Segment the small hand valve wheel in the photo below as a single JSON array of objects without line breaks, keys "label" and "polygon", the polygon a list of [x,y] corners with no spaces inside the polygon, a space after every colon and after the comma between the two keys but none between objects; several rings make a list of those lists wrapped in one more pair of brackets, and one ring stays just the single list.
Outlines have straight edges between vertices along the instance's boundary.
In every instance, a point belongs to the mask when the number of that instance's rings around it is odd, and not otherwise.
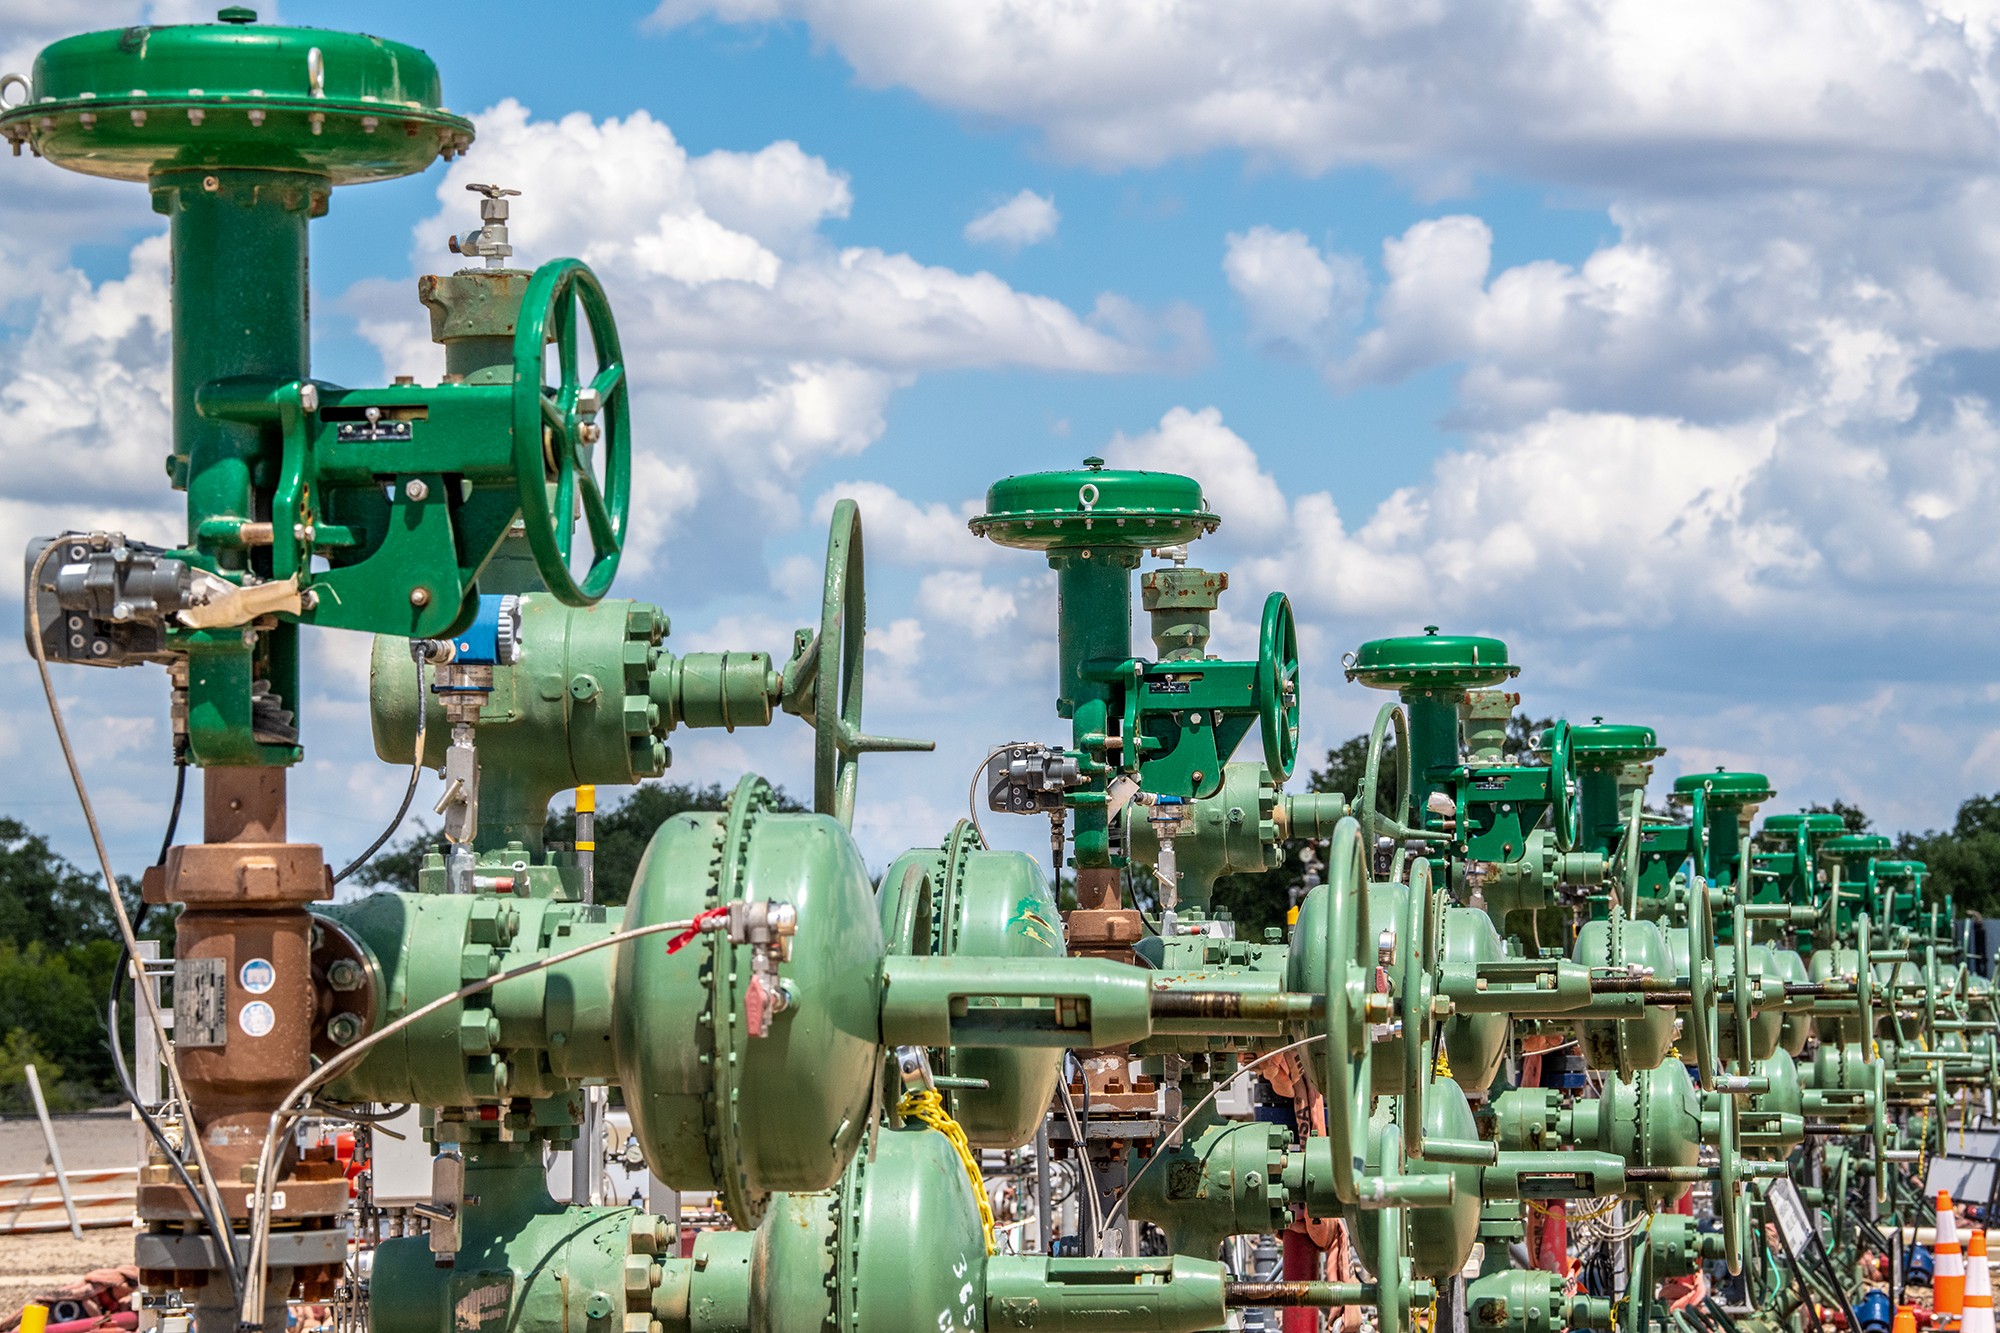
[{"label": "small hand valve wheel", "polygon": [[[630,494],[629,392],[615,323],[601,283],[581,260],[561,258],[536,270],[524,297],[514,343],[515,374],[513,448],[524,528],[540,574],[552,593],[567,606],[588,606],[600,600],[611,587],[622,553]],[[591,552],[580,576],[571,570],[580,513]],[[587,325],[596,366],[586,380],[579,366],[581,326]],[[547,347],[556,348],[554,382],[550,382]]]}]

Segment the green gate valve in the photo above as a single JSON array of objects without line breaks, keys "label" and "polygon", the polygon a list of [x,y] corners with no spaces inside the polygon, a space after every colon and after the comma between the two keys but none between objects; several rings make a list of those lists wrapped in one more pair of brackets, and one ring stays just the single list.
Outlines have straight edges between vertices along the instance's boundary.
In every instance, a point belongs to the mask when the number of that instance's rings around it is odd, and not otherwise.
[{"label": "green gate valve", "polygon": [[[1325,838],[1346,811],[1345,801],[1329,793],[1280,794],[1262,763],[1238,761],[1223,765],[1222,780],[1212,792],[1185,802],[1141,794],[1124,806],[1117,823],[1129,863],[1153,872],[1157,880],[1168,873],[1161,834],[1166,830],[1172,840],[1174,892],[1161,894],[1161,906],[1210,911],[1216,882],[1226,874],[1261,873],[1283,864],[1283,843],[1293,838]],[[1175,809],[1181,813],[1177,820],[1163,817]]]},{"label": "green gate valve", "polygon": [[457,1248],[440,1252],[422,1234],[385,1240],[374,1251],[368,1325],[372,1333],[450,1333],[463,1326],[467,1310],[521,1333],[620,1333],[635,1256],[642,1278],[653,1262],[640,1243],[662,1249],[668,1222],[630,1207],[570,1207],[557,1203],[548,1193],[541,1139],[516,1142],[484,1141],[465,1145],[462,1192],[426,1205],[434,1217],[446,1212],[460,1231]]},{"label": "green gate valve", "polygon": [[1429,828],[1430,796],[1448,785],[1450,772],[1459,767],[1459,706],[1467,690],[1496,686],[1518,675],[1520,669],[1509,662],[1506,645],[1498,639],[1472,636],[1439,636],[1436,626],[1425,626],[1425,634],[1367,641],[1343,662],[1348,681],[1398,693],[1409,715],[1411,789],[1409,806],[1396,817],[1413,828]]},{"label": "green gate valve", "polygon": [[1766,1081],[1766,1091],[1755,1095],[1739,1110],[1739,1132],[1744,1148],[1783,1156],[1804,1142],[1808,1132],[1805,1114],[1804,1092],[1798,1067],[1792,1055],[1781,1047],[1757,1063],[1755,1073]]},{"label": "green gate valve", "polygon": [[[1261,734],[1264,766],[1274,785],[1288,778],[1296,761],[1299,709],[1297,637],[1288,600],[1275,592],[1265,601],[1257,660],[1239,663],[1203,657],[1196,648],[1226,577],[1185,566],[1187,544],[1219,526],[1194,479],[1169,473],[1108,469],[1095,457],[1082,469],[1007,477],[988,489],[985,512],[969,522],[972,533],[1007,547],[1042,552],[1057,572],[1059,589],[1059,688],[1056,713],[1072,723],[1074,779],[1061,789],[1061,806],[1070,810],[1077,867],[1099,871],[1124,863],[1111,821],[1126,802],[1112,799],[1110,779],[1122,773],[1146,795],[1191,801],[1217,793],[1234,750],[1254,728]],[[1131,574],[1148,550],[1175,563],[1141,577],[1161,660],[1149,664],[1133,655]]]},{"label": "green gate valve", "polygon": [[[511,330],[513,373],[506,381],[479,374],[434,385],[351,390],[311,381],[279,382],[240,377],[201,384],[196,403],[202,418],[274,434],[276,482],[270,497],[270,578],[304,585],[304,623],[418,637],[439,636],[458,623],[479,575],[518,520],[543,583],[568,605],[585,606],[603,597],[617,571],[630,497],[629,396],[615,323],[599,280],[580,260],[559,258],[535,270],[512,311],[502,304],[516,290],[511,270],[425,278],[419,289],[436,312],[442,290],[492,288],[492,302],[452,301],[457,319],[433,320],[434,332],[462,342],[477,335],[465,321]],[[569,570],[578,512],[588,530],[592,555],[581,581]],[[579,323],[587,323],[597,365],[587,383],[579,370]],[[214,544],[241,543],[241,536],[211,522],[200,531]],[[559,382],[544,383],[548,347],[555,347]]]},{"label": "green gate valve", "polygon": [[[1668,934],[1657,922],[1628,916],[1617,906],[1608,915],[1581,923],[1570,953],[1573,961],[1592,970],[1594,991],[1603,994],[1577,1022],[1578,1042],[1588,1068],[1615,1071],[1620,1079],[1629,1079],[1663,1061],[1675,1045],[1675,1012],[1662,1003],[1656,990],[1672,986],[1679,975]],[[1627,989],[1615,992],[1611,987],[1622,976]],[[1614,1012],[1598,1017],[1606,1009]]]},{"label": "green gate valve", "polygon": [[23,102],[0,107],[0,137],[69,170],[150,185],[154,207],[171,221],[173,434],[168,481],[187,493],[187,548],[177,555],[198,572],[241,587],[217,597],[199,622],[177,621],[168,631],[170,652],[187,655],[188,755],[198,765],[284,766],[301,759],[295,722],[300,702],[298,632],[293,619],[254,629],[265,614],[295,616],[303,610],[303,588],[268,570],[269,543],[292,523],[272,518],[271,499],[280,468],[275,436],[266,425],[210,420],[199,411],[202,386],[242,378],[303,388],[309,373],[307,229],[338,186],[410,175],[469,146],[474,126],[443,108],[436,65],[414,47],[362,35],[294,27],[224,23],[125,28],[87,33],[51,44],[36,57]]},{"label": "green gate valve", "polygon": [[[655,1174],[678,1189],[717,1189],[730,1214],[745,1226],[760,1215],[772,1191],[823,1188],[835,1180],[866,1132],[884,1051],[893,1046],[1088,1048],[1129,1045],[1157,1034],[1178,1032],[1286,1040],[1320,1032],[1348,1070],[1347,1047],[1377,1015],[1364,985],[1373,979],[1372,950],[1285,990],[1270,983],[1193,986],[1142,968],[1092,959],[1026,955],[941,957],[887,954],[870,877],[852,838],[830,816],[776,813],[768,786],[753,776],[740,783],[725,812],[677,816],[654,836],[626,911],[625,929],[692,918],[717,908],[770,901],[792,905],[798,925],[780,976],[791,998],[768,1038],[758,1039],[739,1020],[753,968],[750,947],[709,931],[672,956],[645,939],[622,943],[604,966],[620,988],[608,1043],[637,1137]],[[1368,1044],[1362,1041],[1354,1068],[1364,1114],[1368,1095]],[[739,1115],[736,1107],[782,1104],[785,1116]],[[1334,918],[1366,927],[1357,909]]]},{"label": "green gate valve", "polygon": [[1580,847],[1609,855],[1616,850],[1623,836],[1625,824],[1623,809],[1634,791],[1643,791],[1651,762],[1667,753],[1651,726],[1606,724],[1600,716],[1590,724],[1574,726],[1569,730],[1572,760],[1576,773]]},{"label": "green gate valve", "polygon": [[1481,1277],[1467,1285],[1465,1296],[1467,1328],[1484,1333],[1556,1333],[1568,1329],[1610,1329],[1614,1327],[1612,1301],[1583,1295],[1570,1297],[1563,1276],[1535,1269],[1513,1269]]},{"label": "green gate valve", "polygon": [[1369,875],[1357,821],[1341,819],[1329,843],[1326,882],[1312,889],[1300,907],[1294,939],[1319,941],[1316,959],[1295,943],[1288,978],[1291,989],[1325,996],[1324,1039],[1305,1063],[1309,1078],[1324,1100],[1326,1135],[1332,1145],[1333,1191],[1343,1203],[1360,1201],[1362,1164],[1374,1098],[1374,1023],[1389,1021],[1388,998],[1375,990],[1377,954],[1369,920]]},{"label": "green gate valve", "polygon": [[1829,907],[1832,927],[1836,937],[1845,935],[1858,919],[1871,913],[1876,898],[1875,863],[1893,853],[1893,841],[1881,835],[1843,833],[1823,840],[1815,850],[1815,862],[1829,877],[1822,901]]},{"label": "green gate valve", "polygon": [[1293,1197],[1287,1187],[1288,1129],[1266,1121],[1236,1122],[1208,1115],[1185,1129],[1179,1143],[1159,1149],[1156,1160],[1135,1178],[1126,1196],[1128,1217],[1158,1226],[1166,1235],[1169,1253],[1205,1258],[1215,1254],[1229,1237],[1242,1234],[1275,1235],[1288,1224]]},{"label": "green gate valve", "polygon": [[1702,793],[1706,828],[1707,875],[1718,884],[1742,885],[1748,868],[1745,859],[1746,846],[1743,834],[1759,805],[1775,797],[1776,791],[1764,774],[1718,768],[1714,772],[1684,774],[1674,781],[1672,801],[1690,800],[1697,789]]}]

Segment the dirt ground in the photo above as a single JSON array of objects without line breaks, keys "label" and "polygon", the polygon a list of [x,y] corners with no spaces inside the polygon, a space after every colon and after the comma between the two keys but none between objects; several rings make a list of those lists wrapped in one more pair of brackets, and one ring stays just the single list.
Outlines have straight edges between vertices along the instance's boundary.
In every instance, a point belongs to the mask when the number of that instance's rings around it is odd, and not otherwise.
[{"label": "dirt ground", "polygon": [[[11,1314],[40,1289],[73,1281],[89,1270],[129,1262],[133,1252],[133,1233],[128,1227],[87,1228],[80,1243],[66,1233],[0,1237],[0,1319]],[[68,1170],[135,1164],[138,1158],[140,1129],[125,1112],[55,1117],[55,1134]],[[32,1117],[0,1119],[0,1175],[32,1173],[45,1168],[45,1150],[39,1125]]]}]

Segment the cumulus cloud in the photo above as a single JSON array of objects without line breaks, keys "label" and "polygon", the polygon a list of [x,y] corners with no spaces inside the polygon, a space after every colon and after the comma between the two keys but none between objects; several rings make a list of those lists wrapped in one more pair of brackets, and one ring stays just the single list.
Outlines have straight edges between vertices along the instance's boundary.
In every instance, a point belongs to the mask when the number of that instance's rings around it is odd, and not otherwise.
[{"label": "cumulus cloud", "polygon": [[653,17],[663,27],[710,15],[738,23],[802,19],[871,85],[902,85],[943,106],[1040,130],[1059,154],[1103,166],[1147,165],[1221,148],[1239,149],[1315,172],[1346,163],[1378,164],[1442,185],[1495,169],[1587,184],[1667,183],[1702,191],[1755,182],[1883,184],[1949,164],[1985,163],[1996,155],[1994,17],[1983,8],[1936,0],[1864,0],[1833,6],[1805,0],[1712,0],[1667,8],[1644,0],[1611,0],[1595,5],[1496,5],[1480,1],[1284,0],[1259,6],[1254,24],[1226,0],[1140,7],[1115,0],[971,0],[943,6],[919,0],[664,0]]},{"label": "cumulus cloud", "polygon": [[1052,199],[1024,188],[1012,198],[970,221],[964,229],[964,237],[969,243],[995,245],[1016,250],[1054,237],[1061,219]]},{"label": "cumulus cloud", "polygon": [[1259,225],[1227,237],[1223,267],[1229,286],[1245,307],[1253,338],[1306,351],[1321,350],[1359,318],[1368,289],[1367,271],[1356,256],[1323,253],[1302,233]]},{"label": "cumulus cloud", "polygon": [[[797,488],[817,466],[860,453],[882,433],[891,395],[927,370],[1004,366],[1119,374],[1169,363],[1200,337],[1181,312],[1149,313],[1108,296],[1087,313],[1012,287],[990,273],[966,273],[874,248],[830,246],[818,229],[849,212],[853,195],[845,175],[787,140],[753,152],[687,153],[668,127],[644,113],[599,121],[578,112],[550,122],[510,99],[481,115],[475,156],[441,173],[438,212],[416,228],[414,263],[434,269],[441,240],[473,215],[463,187],[473,180],[498,180],[523,191],[509,222],[519,264],[575,253],[596,269],[613,298],[634,392],[637,456],[654,460],[664,488],[645,492],[650,521],[629,558],[636,573],[659,569],[718,576],[709,592],[749,588],[740,559],[720,558],[753,522],[783,530],[803,519]],[[348,294],[345,304],[383,353],[385,370],[429,377],[442,368],[438,353],[400,287],[368,282]]]}]

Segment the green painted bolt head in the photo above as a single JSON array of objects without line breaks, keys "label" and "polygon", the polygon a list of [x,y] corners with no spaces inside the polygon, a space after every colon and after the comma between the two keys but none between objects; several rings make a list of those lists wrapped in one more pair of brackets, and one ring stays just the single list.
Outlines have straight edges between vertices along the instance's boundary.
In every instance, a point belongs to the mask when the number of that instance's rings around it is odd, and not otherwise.
[{"label": "green painted bolt head", "polygon": [[257,13],[254,9],[243,6],[230,6],[219,10],[217,16],[219,22],[231,24],[250,24],[257,21]]},{"label": "green painted bolt head", "polygon": [[329,1019],[326,1025],[326,1035],[335,1045],[344,1047],[350,1045],[362,1035],[362,1021],[357,1015],[350,1013],[339,1013]]}]

